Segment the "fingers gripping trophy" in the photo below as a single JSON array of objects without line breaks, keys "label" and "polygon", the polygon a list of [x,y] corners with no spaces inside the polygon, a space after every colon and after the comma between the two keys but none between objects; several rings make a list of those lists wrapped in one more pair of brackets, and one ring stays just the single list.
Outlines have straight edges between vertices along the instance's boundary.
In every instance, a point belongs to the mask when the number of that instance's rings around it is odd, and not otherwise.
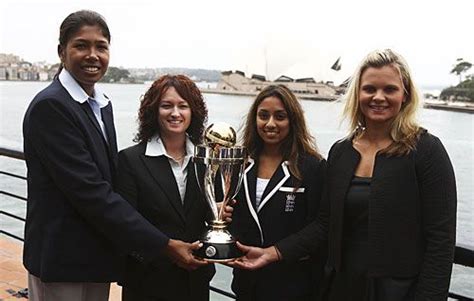
[{"label": "fingers gripping trophy", "polygon": [[[224,209],[230,200],[234,199],[239,190],[242,181],[247,155],[245,147],[241,146],[236,146],[236,132],[231,126],[225,123],[214,123],[206,128],[204,135],[204,144],[195,147],[194,162],[196,177],[200,188],[203,193],[212,213],[212,219],[209,223],[209,229],[202,235],[201,240],[203,246],[195,252],[195,255],[206,260],[214,262],[227,262],[243,255],[236,245],[236,241],[227,229],[226,223],[224,219]],[[217,202],[222,200],[221,206],[217,206]]]}]

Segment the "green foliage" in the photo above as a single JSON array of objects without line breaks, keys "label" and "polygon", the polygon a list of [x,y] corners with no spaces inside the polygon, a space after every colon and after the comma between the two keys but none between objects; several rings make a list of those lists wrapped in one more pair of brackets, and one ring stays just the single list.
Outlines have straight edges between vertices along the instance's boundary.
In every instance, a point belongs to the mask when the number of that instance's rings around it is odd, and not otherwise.
[{"label": "green foliage", "polygon": [[460,80],[458,85],[454,87],[450,87],[443,90],[440,95],[440,99],[454,101],[474,102],[474,74],[466,75],[465,79],[466,80],[462,81],[462,73],[466,73],[472,66],[471,63],[461,58],[458,58],[456,63],[450,73],[458,75]]},{"label": "green foliage", "polygon": [[471,68],[472,66],[473,65],[469,62],[466,61],[462,61],[456,65],[455,66],[451,71],[451,73],[456,73],[454,74],[458,75],[465,72]]},{"label": "green foliage", "polygon": [[465,80],[456,86],[447,88],[442,91],[439,97],[444,100],[462,101],[469,102],[474,102],[474,75],[472,74],[468,76],[467,75]]},{"label": "green foliage", "polygon": [[134,81],[130,79],[130,72],[126,69],[124,69],[116,67],[109,67],[106,73],[102,79],[101,81],[110,83],[125,82],[129,83]]},{"label": "green foliage", "polygon": [[473,65],[469,62],[461,58],[457,58],[457,63],[453,68],[450,73],[452,73],[458,75],[460,83],[462,82],[462,74],[468,71],[472,66]]}]

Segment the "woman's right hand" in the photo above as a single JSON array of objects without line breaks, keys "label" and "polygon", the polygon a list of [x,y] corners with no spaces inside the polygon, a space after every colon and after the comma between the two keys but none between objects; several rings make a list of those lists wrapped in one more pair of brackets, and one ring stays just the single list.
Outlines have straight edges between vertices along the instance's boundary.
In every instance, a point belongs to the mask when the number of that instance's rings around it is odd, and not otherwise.
[{"label": "woman's right hand", "polygon": [[281,255],[276,247],[274,246],[263,248],[248,246],[242,244],[237,242],[239,249],[245,254],[243,257],[239,258],[227,264],[230,266],[236,268],[240,268],[244,269],[253,270],[261,268],[273,262],[281,260]]},{"label": "woman's right hand", "polygon": [[189,271],[194,270],[200,267],[209,264],[202,259],[195,257],[192,252],[202,247],[202,243],[198,241],[192,243],[188,243],[178,240],[170,239],[164,251],[170,259],[180,267],[185,269]]}]

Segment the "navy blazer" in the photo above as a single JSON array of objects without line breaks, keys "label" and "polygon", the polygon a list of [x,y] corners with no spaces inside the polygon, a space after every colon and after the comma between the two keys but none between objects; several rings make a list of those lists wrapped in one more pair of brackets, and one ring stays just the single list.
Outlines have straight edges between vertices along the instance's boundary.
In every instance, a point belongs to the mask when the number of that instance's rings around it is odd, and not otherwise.
[{"label": "navy blazer", "polygon": [[[251,160],[246,168],[243,186],[238,195],[230,228],[232,233],[244,244],[263,247],[271,246],[288,236],[300,230],[315,219],[319,211],[320,201],[324,185],[326,166],[326,161],[310,156],[303,155],[298,163],[304,180],[300,183],[290,171],[287,162],[282,162],[272,176],[263,193],[259,208],[256,208],[256,189],[258,162]],[[322,273],[322,269],[326,259],[326,251],[324,246],[317,252],[313,252],[312,257],[305,256],[297,262],[278,262],[256,271],[249,271],[234,269],[233,289],[239,297],[244,299],[253,294],[259,300],[297,300],[309,298],[315,291]]]},{"label": "navy blazer", "polygon": [[[117,191],[135,207],[146,219],[170,238],[177,239],[188,242],[193,242],[199,239],[206,229],[205,221],[210,210],[200,191],[195,177],[194,166],[191,160],[187,167],[187,178],[184,205],[180,197],[177,184],[167,156],[144,156],[147,143],[141,143],[122,150],[119,154],[117,185]],[[152,296],[166,300],[209,300],[209,282],[214,274],[215,270],[212,264],[202,267],[190,272],[178,266],[167,257],[163,255],[158,257],[149,264],[145,263],[132,253],[127,260],[126,270],[123,285],[137,291],[147,296]]]},{"label": "navy blazer", "polygon": [[107,282],[120,280],[123,259],[119,258],[119,253],[137,252],[147,260],[151,260],[168,243],[168,238],[149,223],[127,202],[112,190],[117,156],[117,148],[111,103],[102,109],[102,115],[108,139],[107,143],[88,103],[79,103],[73,99],[56,78],[49,86],[37,94],[26,111],[23,127],[25,156],[27,167],[28,197],[25,229],[24,264],[28,271],[45,282]]},{"label": "navy blazer", "polygon": [[[450,280],[455,244],[456,218],[456,189],[454,172],[446,151],[438,138],[424,131],[420,137],[414,151],[402,156],[388,156],[384,154],[376,154],[369,198],[369,242],[368,267],[369,277],[395,277],[406,278],[417,277],[416,300],[446,300]],[[284,258],[295,259],[312,250],[329,235],[329,253],[328,264],[338,271],[344,263],[341,262],[344,201],[352,178],[360,160],[360,154],[353,148],[351,140],[347,139],[334,144],[328,156],[328,187],[318,219],[300,232],[277,244]]]}]

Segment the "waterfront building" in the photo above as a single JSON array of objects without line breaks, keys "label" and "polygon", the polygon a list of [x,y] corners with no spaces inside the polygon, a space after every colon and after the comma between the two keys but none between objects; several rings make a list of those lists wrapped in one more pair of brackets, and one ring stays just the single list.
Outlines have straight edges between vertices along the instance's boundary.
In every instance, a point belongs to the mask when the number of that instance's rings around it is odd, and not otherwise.
[{"label": "waterfront building", "polygon": [[255,74],[247,78],[244,72],[238,70],[236,71],[225,71],[221,73],[221,79],[215,89],[228,92],[233,92],[251,94],[255,94],[255,95],[269,85],[280,84],[284,84],[293,92],[298,95],[314,96],[316,98],[322,98],[335,99],[337,94],[337,88],[331,83],[316,82],[313,78],[306,78],[294,79],[286,75],[282,75],[273,81],[268,81],[265,76]]},{"label": "waterfront building", "polygon": [[25,61],[18,56],[11,54],[6,54],[0,53],[0,80],[9,80],[32,81],[48,81],[52,80],[58,68],[58,64],[52,65],[45,62],[32,63]]}]

